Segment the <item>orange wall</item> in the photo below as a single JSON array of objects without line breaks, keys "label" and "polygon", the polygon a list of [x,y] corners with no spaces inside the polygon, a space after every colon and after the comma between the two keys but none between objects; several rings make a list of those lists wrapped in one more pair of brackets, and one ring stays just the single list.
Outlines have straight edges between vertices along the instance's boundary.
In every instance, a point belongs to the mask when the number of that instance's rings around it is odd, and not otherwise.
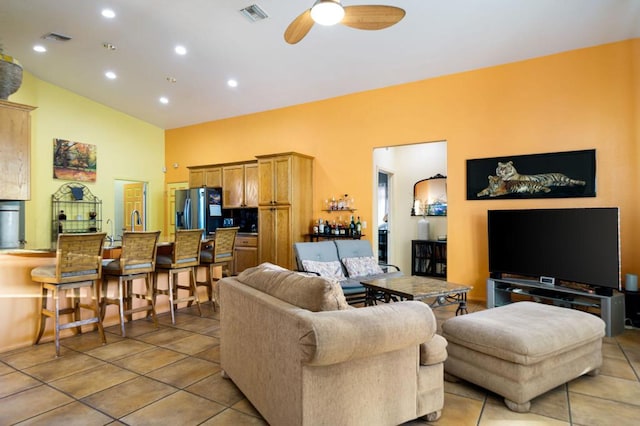
[{"label": "orange wall", "polygon": [[[270,111],[166,131],[166,164],[180,163],[180,168],[167,167],[166,183],[188,180],[187,166],[252,159],[254,155],[290,151],[298,151],[315,157],[314,196],[315,218],[319,215],[323,198],[345,192],[355,197],[357,206],[364,219],[371,221],[372,203],[372,148],[437,140],[448,141],[448,272],[450,281],[474,285],[470,298],[484,300],[487,271],[486,211],[491,208],[567,207],[578,206],[620,206],[621,212],[622,272],[640,272],[640,216],[638,212],[638,174],[640,133],[636,118],[640,101],[639,64],[640,38],[626,41],[457,74]],[[597,164],[597,197],[541,200],[495,200],[467,201],[465,189],[466,159],[585,149],[596,148]]]}]

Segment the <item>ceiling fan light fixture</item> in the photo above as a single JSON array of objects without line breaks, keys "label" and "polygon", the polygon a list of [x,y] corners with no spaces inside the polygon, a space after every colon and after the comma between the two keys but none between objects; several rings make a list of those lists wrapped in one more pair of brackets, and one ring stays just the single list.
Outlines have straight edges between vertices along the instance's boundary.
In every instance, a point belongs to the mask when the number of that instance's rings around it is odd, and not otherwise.
[{"label": "ceiling fan light fixture", "polygon": [[339,23],[343,18],[345,13],[343,8],[339,1],[335,0],[319,0],[312,6],[310,14],[313,21],[321,25],[329,26]]}]

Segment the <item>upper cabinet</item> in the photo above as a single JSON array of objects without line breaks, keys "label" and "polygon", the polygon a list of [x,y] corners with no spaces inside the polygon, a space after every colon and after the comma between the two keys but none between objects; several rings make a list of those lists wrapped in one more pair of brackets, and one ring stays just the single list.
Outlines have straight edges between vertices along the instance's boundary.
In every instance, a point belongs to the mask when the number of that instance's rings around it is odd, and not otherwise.
[{"label": "upper cabinet", "polygon": [[259,205],[274,205],[291,204],[292,198],[292,188],[291,181],[297,177],[293,175],[292,165],[295,157],[292,155],[279,155],[277,156],[259,158],[258,162],[259,182]]},{"label": "upper cabinet", "polygon": [[0,100],[0,199],[7,200],[30,200],[30,133],[31,127],[30,112],[36,108],[29,106]]},{"label": "upper cabinet", "polygon": [[258,166],[257,162],[250,162],[252,163],[235,164],[222,167],[223,207],[228,208],[258,207]]},{"label": "upper cabinet", "polygon": [[197,188],[205,186],[210,187],[222,187],[222,167],[218,166],[198,166],[189,168],[189,188]]}]

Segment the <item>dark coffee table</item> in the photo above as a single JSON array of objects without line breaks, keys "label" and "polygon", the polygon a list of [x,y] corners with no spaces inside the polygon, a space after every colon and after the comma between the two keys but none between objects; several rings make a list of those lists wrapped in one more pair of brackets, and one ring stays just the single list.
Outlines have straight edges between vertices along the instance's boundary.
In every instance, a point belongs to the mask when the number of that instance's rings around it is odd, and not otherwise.
[{"label": "dark coffee table", "polygon": [[434,298],[434,301],[428,304],[432,308],[457,304],[456,315],[468,313],[466,304],[467,298],[467,294],[472,288],[471,286],[451,283],[443,280],[421,276],[402,276],[394,277],[373,279],[361,281],[366,291],[365,304],[369,306],[375,304],[380,300],[386,302],[404,300],[421,300]]}]

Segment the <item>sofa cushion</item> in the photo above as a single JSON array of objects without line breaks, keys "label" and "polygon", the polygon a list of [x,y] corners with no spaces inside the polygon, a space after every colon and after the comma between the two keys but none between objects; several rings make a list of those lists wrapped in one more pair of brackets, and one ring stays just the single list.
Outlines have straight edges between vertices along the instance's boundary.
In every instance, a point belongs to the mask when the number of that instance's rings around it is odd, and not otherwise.
[{"label": "sofa cushion", "polygon": [[335,261],[339,261],[339,257],[338,257],[335,244],[331,241],[322,241],[318,242],[298,242],[293,244],[298,269],[303,269],[302,260],[308,260],[326,262]]},{"label": "sofa cushion", "polygon": [[319,276],[311,276],[284,269],[279,270],[264,264],[256,267],[247,269],[237,276],[237,280],[249,286],[293,305],[313,312],[352,309],[347,303],[343,292],[336,279]]},{"label": "sofa cushion", "polygon": [[345,278],[341,265],[339,261],[334,261],[326,262],[310,260],[302,260],[303,270],[309,272],[314,272],[319,274],[320,276],[340,279]]},{"label": "sofa cushion", "polygon": [[371,243],[367,240],[346,240],[334,240],[334,243],[337,250],[337,254],[339,259],[358,257],[371,257],[374,255],[372,250]]},{"label": "sofa cushion", "polygon": [[380,274],[384,272],[377,262],[373,256],[366,256],[364,257],[359,257],[343,258],[342,262],[347,270],[348,276],[353,277],[367,276],[369,275]]}]

